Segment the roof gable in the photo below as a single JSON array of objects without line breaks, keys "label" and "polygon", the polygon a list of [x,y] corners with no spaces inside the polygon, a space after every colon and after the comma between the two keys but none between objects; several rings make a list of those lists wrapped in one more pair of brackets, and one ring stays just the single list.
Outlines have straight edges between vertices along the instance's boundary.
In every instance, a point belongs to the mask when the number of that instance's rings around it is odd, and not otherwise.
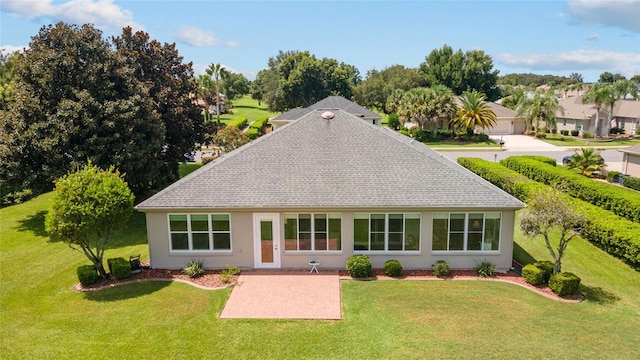
[{"label": "roof gable", "polygon": [[225,208],[386,208],[521,208],[523,203],[452,161],[425,146],[391,130],[367,123],[341,110],[336,110],[332,119],[324,119],[321,115],[324,110],[314,110],[293,123],[270,133],[206,165],[136,206],[140,210],[152,209]]},{"label": "roof gable", "polygon": [[314,110],[322,109],[343,110],[348,113],[357,117],[372,119],[382,119],[380,115],[361,106],[341,96],[330,96],[306,108],[294,108],[270,120],[275,121],[291,121],[296,120]]}]

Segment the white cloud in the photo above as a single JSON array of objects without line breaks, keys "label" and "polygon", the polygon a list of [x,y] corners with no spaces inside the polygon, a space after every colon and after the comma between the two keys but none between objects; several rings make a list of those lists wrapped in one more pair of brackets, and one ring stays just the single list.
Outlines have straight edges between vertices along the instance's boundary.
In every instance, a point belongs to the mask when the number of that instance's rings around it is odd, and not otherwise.
[{"label": "white cloud", "polygon": [[496,61],[511,67],[521,67],[536,70],[561,71],[579,71],[588,70],[607,71],[615,73],[618,72],[628,77],[640,72],[640,53],[623,53],[600,50],[576,50],[571,52],[548,54],[499,54],[495,56]]},{"label": "white cloud", "polygon": [[10,54],[15,52],[18,51],[22,52],[25,49],[29,47],[27,46],[18,46],[8,45],[4,44],[6,45],[0,45],[0,53],[3,54]]},{"label": "white cloud", "polygon": [[202,47],[215,46],[219,44],[219,41],[213,33],[196,27],[191,26],[181,27],[177,35],[177,39],[182,42],[192,46],[198,47]]},{"label": "white cloud", "polygon": [[120,29],[126,26],[131,26],[134,31],[140,30],[144,30],[144,27],[133,20],[133,14],[128,10],[124,9],[119,6],[114,4],[112,0],[72,0],[60,3],[53,3],[53,0],[31,0],[25,1],[3,0],[0,4],[2,10],[15,15],[24,16],[28,18],[33,19],[44,17],[48,17],[56,21],[62,21],[79,25],[87,23],[93,23],[97,28],[104,29]]},{"label": "white cloud", "polygon": [[598,41],[599,39],[599,35],[594,33],[594,34],[589,35],[586,39],[588,41]]},{"label": "white cloud", "polygon": [[176,37],[178,41],[192,46],[199,47],[206,47],[223,45],[227,47],[237,47],[239,46],[236,42],[232,41],[228,41],[223,43],[216,37],[214,33],[206,30],[201,29],[197,27],[191,26],[186,26],[180,28],[178,33]]},{"label": "white cloud", "polygon": [[615,27],[634,32],[640,33],[640,0],[569,0],[567,4],[568,9],[572,16],[572,21],[579,24],[592,25],[598,24],[610,27]]}]

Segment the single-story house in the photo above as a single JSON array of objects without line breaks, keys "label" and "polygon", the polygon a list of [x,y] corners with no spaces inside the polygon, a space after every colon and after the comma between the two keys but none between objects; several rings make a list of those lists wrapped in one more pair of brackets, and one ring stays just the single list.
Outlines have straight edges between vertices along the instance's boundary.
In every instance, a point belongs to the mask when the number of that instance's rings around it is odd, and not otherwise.
[{"label": "single-story house", "polygon": [[623,153],[622,169],[621,171],[623,174],[635,177],[640,177],[640,144],[625,148],[617,150]]},{"label": "single-story house", "polygon": [[497,122],[494,127],[482,129],[480,128],[476,129],[477,132],[483,132],[489,135],[495,135],[520,134],[524,133],[526,126],[524,118],[520,117],[516,117],[515,111],[494,102],[487,102],[488,106],[493,110],[497,118]]},{"label": "single-story house", "polygon": [[374,125],[342,109],[318,109],[308,111],[294,121],[205,165],[135,207],[145,213],[151,265],[158,268],[182,268],[191,259],[203,259],[206,268],[222,268],[227,264],[245,268],[306,268],[311,260],[318,260],[323,268],[344,268],[348,258],[354,254],[367,254],[375,267],[383,267],[386,260],[397,259],[407,269],[429,268],[438,260],[446,260],[453,269],[472,269],[485,259],[503,271],[511,267],[512,259],[515,211],[524,207],[522,202],[447,158],[420,143],[387,128]]},{"label": "single-story house", "polygon": [[381,125],[382,116],[355,103],[341,96],[330,96],[306,108],[295,108],[285,112],[269,120],[274,130],[298,119],[304,115],[314,110],[321,109],[340,109],[352,115],[375,125]]},{"label": "single-story house", "polygon": [[599,120],[596,129],[596,114],[597,110],[595,104],[591,103],[583,104],[582,101],[583,96],[573,96],[559,99],[559,103],[562,107],[564,111],[556,114],[558,130],[578,130],[580,134],[587,132],[600,136],[608,135],[610,129],[616,126],[616,119],[620,128],[624,129],[626,134],[635,134],[636,130],[640,127],[640,101],[632,100],[620,100],[615,103],[613,113],[611,117],[611,123],[609,123],[609,107],[605,105],[602,106],[598,115]]}]

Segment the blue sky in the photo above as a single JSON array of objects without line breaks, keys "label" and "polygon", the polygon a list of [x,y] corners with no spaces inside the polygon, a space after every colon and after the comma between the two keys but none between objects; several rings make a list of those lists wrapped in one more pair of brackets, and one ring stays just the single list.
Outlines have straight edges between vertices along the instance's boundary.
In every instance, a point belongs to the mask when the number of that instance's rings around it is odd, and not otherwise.
[{"label": "blue sky", "polygon": [[318,57],[329,57],[356,66],[363,76],[371,69],[380,69],[397,64],[416,68],[433,49],[438,49],[446,44],[464,51],[479,49],[491,56],[500,75],[523,72],[569,76],[572,72],[581,73],[586,81],[596,81],[603,71],[619,73],[629,77],[640,73],[640,0],[590,0],[482,1],[478,0],[424,1],[180,1],[51,0],[1,0],[0,5],[0,48],[10,51],[26,47],[41,26],[62,21],[75,24],[92,23],[102,30],[105,36],[117,35],[125,25],[146,31],[156,40],[176,44],[185,61],[192,61],[197,75],[212,63],[219,63],[252,79],[258,71],[267,67],[268,58],[276,55],[279,50],[307,50]]}]

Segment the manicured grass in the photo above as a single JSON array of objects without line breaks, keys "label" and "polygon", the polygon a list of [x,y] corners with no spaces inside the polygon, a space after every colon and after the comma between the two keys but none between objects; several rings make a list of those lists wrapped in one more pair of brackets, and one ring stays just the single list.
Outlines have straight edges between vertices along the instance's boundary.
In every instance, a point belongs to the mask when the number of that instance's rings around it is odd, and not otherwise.
[{"label": "manicured grass", "polygon": [[194,162],[190,163],[186,163],[180,164],[178,171],[179,171],[179,175],[181,178],[187,175],[196,170],[202,166],[202,163],[198,162]]},{"label": "manicured grass", "polygon": [[482,142],[453,141],[440,141],[438,142],[426,142],[425,145],[437,149],[441,148],[445,150],[448,148],[489,148],[492,150],[500,149],[500,145],[492,141]]},{"label": "manicured grass", "polygon": [[[337,321],[257,320],[219,320],[218,316],[231,290],[204,291],[181,283],[153,282],[130,284],[96,292],[80,293],[71,289],[77,281],[75,268],[88,262],[83,254],[70,250],[66,244],[46,237],[42,221],[52,194],[45,194],[26,203],[0,210],[0,352],[2,359],[59,358],[107,359],[131,357],[150,359],[223,358],[251,359],[256,358],[479,358],[555,358],[559,359],[588,358],[640,359],[640,331],[640,274],[581,239],[573,240],[568,249],[564,269],[582,277],[586,301],[579,304],[559,303],[514,285],[483,281],[345,281],[341,283],[344,320]],[[136,214],[125,231],[119,233],[105,257],[127,256],[138,252],[147,257],[144,215]],[[518,232],[516,257],[525,262],[549,258],[542,242],[523,238]]]},{"label": "manicured grass", "polygon": [[611,141],[596,141],[593,139],[585,139],[575,138],[570,136],[554,135],[548,135],[546,139],[544,138],[540,139],[550,144],[557,146],[571,146],[582,147],[586,146],[593,147],[630,146],[635,145],[640,143],[640,138],[628,139],[623,140],[619,139]]},{"label": "manicured grass", "polygon": [[[249,124],[255,120],[260,116],[266,115],[271,118],[276,116],[280,113],[273,113],[268,111],[268,105],[262,101],[259,105],[257,100],[252,99],[250,95],[246,95],[233,101],[233,105],[232,114],[221,114],[220,117],[221,122],[226,123],[242,115],[247,116],[248,124]],[[215,121],[217,120],[215,115],[212,115],[212,120]]]}]

